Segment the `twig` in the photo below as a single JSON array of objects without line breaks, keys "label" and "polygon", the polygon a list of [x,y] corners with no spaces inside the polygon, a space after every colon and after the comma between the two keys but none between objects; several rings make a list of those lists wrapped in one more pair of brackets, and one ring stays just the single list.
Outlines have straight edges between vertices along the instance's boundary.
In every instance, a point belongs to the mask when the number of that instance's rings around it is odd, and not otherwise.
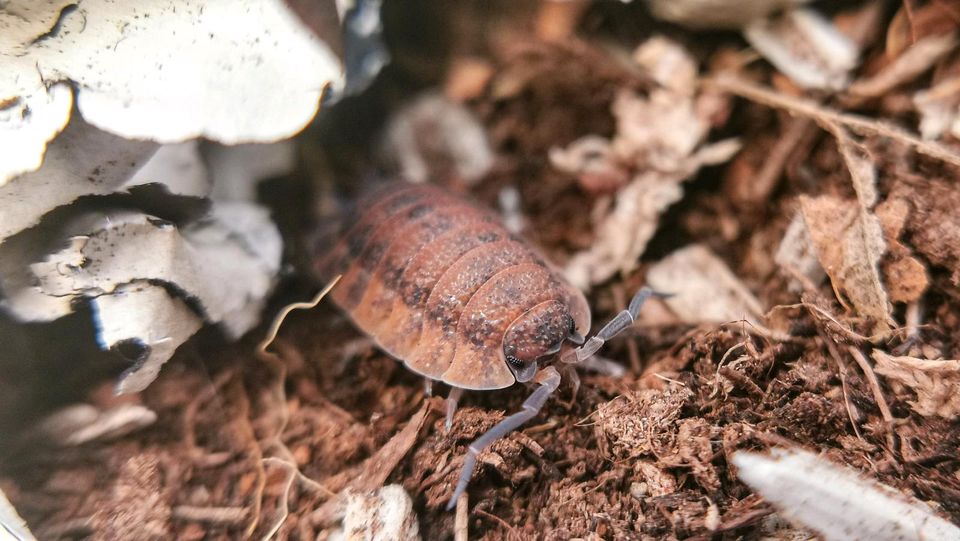
[{"label": "twig", "polygon": [[302,473],[295,465],[288,461],[277,457],[266,457],[262,460],[265,465],[270,464],[274,464],[279,466],[292,472],[303,485],[305,487],[313,491],[321,494],[327,497],[333,497],[337,494],[325,486]]},{"label": "twig", "polygon": [[320,302],[336,284],[339,280],[341,276],[337,276],[318,293],[308,302],[303,302],[293,303],[284,307],[273,320],[264,338],[258,345],[257,350],[259,354],[273,355],[266,350],[276,337],[282,324],[286,318],[292,311],[302,309],[311,309],[317,306]]},{"label": "twig", "polygon": [[468,494],[465,492],[460,495],[457,502],[456,509],[454,533],[454,541],[468,541],[468,521],[469,517],[468,512]]},{"label": "twig", "polygon": [[884,396],[878,380],[873,370],[868,361],[861,351],[856,346],[848,346],[847,348],[864,373],[869,383],[879,410],[884,420],[887,430],[887,442],[891,452],[896,452],[897,448],[896,441],[893,430],[895,420]]},{"label": "twig", "polygon": [[858,421],[860,417],[859,412],[851,401],[849,395],[849,389],[847,381],[847,367],[845,362],[836,347],[835,342],[825,335],[822,329],[817,328],[818,333],[830,352],[831,356],[837,364],[843,393],[845,407],[854,432],[858,439],[863,440],[858,425]]},{"label": "twig", "polygon": [[[326,296],[339,280],[341,276],[337,276],[312,299],[308,302],[293,303],[284,307],[271,323],[266,335],[256,349],[257,356],[269,366],[274,366],[278,374],[277,396],[279,404],[284,404],[286,400],[284,381],[286,377],[286,366],[278,355],[268,350],[275,339],[283,322],[293,310],[314,308]],[[277,450],[285,456],[286,460],[278,457],[263,457],[264,449],[260,446],[260,469],[272,458],[289,468],[291,472],[286,481],[282,496],[283,508],[279,518],[269,529],[263,539],[270,539],[281,528],[289,513],[288,497],[294,479],[310,479],[299,471],[288,448],[280,439],[289,421],[286,408],[280,408],[280,420],[274,433],[266,438],[268,447]],[[263,503],[264,490],[266,486],[265,479],[257,485],[254,501],[254,516],[247,533],[248,538],[254,531],[259,521]],[[315,489],[319,487],[331,493],[315,481],[310,480],[309,486]]]},{"label": "twig", "polygon": [[765,156],[762,166],[747,185],[746,190],[750,194],[744,194],[749,203],[766,202],[782,176],[787,163],[791,155],[801,140],[805,138],[807,133],[814,131],[811,121],[807,118],[795,118],[790,121],[782,131],[774,145]]},{"label": "twig", "polygon": [[900,127],[881,121],[858,115],[843,113],[819,104],[814,101],[785,94],[748,82],[737,76],[729,73],[725,73],[705,80],[702,83],[767,106],[785,110],[793,114],[810,118],[822,126],[831,123],[840,124],[861,135],[886,137],[910,146],[920,153],[960,168],[960,154],[954,149],[935,141],[925,141]]},{"label": "twig", "polygon": [[[293,482],[296,478],[295,472],[296,468],[290,468],[288,471],[288,476],[284,482],[284,487],[279,497],[279,501],[283,503],[278,517],[274,522],[267,530],[261,539],[265,541],[273,539],[284,523],[289,515],[289,505],[288,501],[289,495]],[[259,498],[261,506],[262,504],[262,489]]]},{"label": "twig", "polygon": [[522,537],[516,532],[515,528],[501,518],[481,509],[476,509],[473,511],[477,514],[489,519],[493,520],[498,523],[507,530],[507,537],[511,539],[518,539],[522,540]]},{"label": "twig", "polygon": [[788,305],[779,305],[770,309],[767,314],[781,310],[796,308],[805,308],[815,317],[819,315],[824,318],[835,324],[838,330],[847,337],[859,343],[868,343],[877,344],[885,341],[898,333],[903,332],[903,329],[899,328],[886,331],[867,336],[858,333],[852,330],[836,319],[836,317],[820,307],[808,302],[802,302]]},{"label": "twig", "polygon": [[172,508],[172,517],[176,519],[193,522],[202,522],[202,523],[228,527],[241,525],[248,516],[248,509],[241,507],[201,507],[185,505],[181,505]]}]

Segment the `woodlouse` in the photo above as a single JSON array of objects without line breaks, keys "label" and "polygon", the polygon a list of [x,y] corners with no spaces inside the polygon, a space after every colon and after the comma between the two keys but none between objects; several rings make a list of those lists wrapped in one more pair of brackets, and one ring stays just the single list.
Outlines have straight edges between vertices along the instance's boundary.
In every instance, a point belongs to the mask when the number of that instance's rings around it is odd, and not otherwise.
[{"label": "woodlouse", "polygon": [[325,281],[342,276],[331,297],[352,319],[357,326],[373,338],[381,348],[430,381],[440,381],[453,387],[448,402],[448,428],[461,390],[495,390],[520,382],[533,382],[540,385],[524,403],[520,411],[504,419],[470,445],[462,473],[448,508],[452,507],[469,482],[479,451],[534,417],[561,381],[555,366],[539,367],[540,362],[559,352],[566,340],[581,346],[562,353],[560,363],[581,363],[591,357],[605,341],[633,323],[645,299],[656,293],[644,287],[632,300],[628,307],[584,344],[592,320],[585,298],[523,240],[509,233],[492,212],[428,184],[393,183],[379,188],[359,200],[352,221],[341,228],[335,244],[316,260],[315,273]]}]

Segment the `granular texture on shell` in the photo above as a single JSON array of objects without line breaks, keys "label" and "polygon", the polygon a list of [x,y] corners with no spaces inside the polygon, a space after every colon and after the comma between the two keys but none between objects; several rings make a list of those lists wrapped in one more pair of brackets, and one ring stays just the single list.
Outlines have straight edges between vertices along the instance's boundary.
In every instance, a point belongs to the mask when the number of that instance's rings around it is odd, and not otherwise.
[{"label": "granular texture on shell", "polygon": [[[507,387],[516,381],[504,352],[503,336],[509,335],[521,352],[548,350],[548,337],[573,331],[585,336],[590,327],[590,312],[583,295],[563,279],[533,248],[506,230],[493,212],[431,185],[394,183],[379,188],[358,200],[355,212],[345,215],[335,241],[318,253],[314,271],[322,281],[342,276],[330,297],[385,351],[404,362],[408,368],[424,376],[459,388],[485,390]],[[558,329],[569,321],[570,329]]]}]

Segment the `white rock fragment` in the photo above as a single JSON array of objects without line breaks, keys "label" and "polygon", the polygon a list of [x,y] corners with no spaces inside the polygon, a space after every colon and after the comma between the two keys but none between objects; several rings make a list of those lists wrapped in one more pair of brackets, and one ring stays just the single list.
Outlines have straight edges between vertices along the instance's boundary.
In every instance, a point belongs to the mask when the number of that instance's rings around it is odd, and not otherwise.
[{"label": "white rock fragment", "polygon": [[265,209],[246,203],[216,203],[206,217],[181,227],[141,213],[120,212],[104,215],[81,214],[67,230],[86,228],[87,233],[73,236],[66,247],[47,253],[43,245],[34,248],[30,238],[19,238],[9,246],[0,246],[4,256],[0,262],[0,279],[8,311],[22,320],[50,320],[71,313],[75,300],[90,299],[101,347],[127,353],[136,364],[122,379],[117,388],[122,392],[140,391],[156,377],[161,365],[172,356],[175,350],[206,322],[220,325],[228,336],[235,339],[254,326],[279,273],[283,242]]},{"label": "white rock fragment", "polygon": [[[4,153],[0,159],[0,186],[16,175],[39,166],[44,146],[66,123],[70,111],[69,86],[55,83],[70,82],[76,90],[76,105],[87,122],[122,137],[172,143],[202,136],[228,144],[247,142],[271,142],[291,136],[303,128],[316,113],[322,93],[329,84],[340,85],[342,67],[330,48],[298,20],[282,0],[238,0],[227,2],[207,2],[200,0],[147,0],[136,2],[105,0],[38,3],[34,0],[7,0],[0,10],[0,55],[6,75],[0,79],[0,143],[18,130],[31,136],[22,140],[22,152]],[[29,103],[30,114],[21,114]]]},{"label": "white rock fragment", "polygon": [[420,539],[417,517],[413,511],[411,499],[400,485],[389,485],[383,487],[374,493],[366,494],[350,493],[347,498],[342,524],[338,529],[332,532],[328,539],[332,541],[414,541]]},{"label": "white rock fragment", "polygon": [[[259,305],[251,306],[250,301],[263,298],[270,289],[280,264],[281,239],[263,210],[249,205],[236,204],[225,207],[217,206],[208,220],[188,225],[182,232],[172,224],[141,214],[117,214],[110,218],[108,226],[83,238],[80,242],[30,266],[46,295],[57,296],[112,293],[118,286],[138,280],[167,282],[198,302],[206,318],[214,322],[222,322],[230,335],[236,337],[255,323]],[[264,226],[264,231],[258,231],[257,225]]]},{"label": "white rock fragment", "polygon": [[136,186],[151,184],[163,184],[169,193],[180,195],[196,197],[209,197],[212,189],[210,176],[199,152],[199,143],[195,139],[187,142],[160,146],[150,159],[128,180],[123,184],[122,188],[127,189]]},{"label": "white rock fragment", "polygon": [[229,146],[217,144],[207,144],[203,146],[202,153],[213,184],[212,198],[221,201],[253,201],[257,199],[257,187],[258,183],[271,177],[287,174],[295,168],[297,147],[293,140],[286,140],[275,143],[265,144],[249,144]]},{"label": "white rock fragment", "polygon": [[152,285],[145,281],[137,281],[118,287],[112,294],[96,296],[91,302],[93,309],[98,341],[101,349],[118,351],[121,355],[132,356],[129,360],[135,363],[120,377],[115,390],[121,394],[141,391],[156,379],[163,364],[172,357],[178,347],[199,330],[204,321],[180,299],[171,296],[164,288]]},{"label": "white rock fragment", "polygon": [[[48,89],[37,90],[30,94],[14,97],[0,97],[0,148],[4,149],[0,162],[0,188],[6,182],[18,175],[36,170],[42,163],[49,141],[57,136],[68,123],[73,105],[72,91],[67,84],[54,84]],[[4,61],[4,55],[0,54],[0,62]]]},{"label": "white rock fragment", "polygon": [[[116,191],[151,157],[158,147],[155,143],[129,140],[107,133],[76,118],[49,147],[42,168],[33,172],[24,174],[5,184],[0,181],[0,243],[5,242],[6,238],[38,223],[44,214],[56,208],[70,203],[83,196],[108,194]],[[16,153],[4,150],[0,156],[9,156]]]},{"label": "white rock fragment", "polygon": [[741,451],[734,454],[733,463],[738,469],[738,477],[778,509],[779,513],[798,526],[817,532],[827,540],[905,541],[909,540],[942,541],[960,539],[960,528],[935,515],[929,507],[911,499],[891,487],[864,478],[852,470],[838,466],[809,452],[796,449],[774,449],[769,456]]},{"label": "white rock fragment", "polygon": [[19,515],[8,500],[5,494],[0,489],[0,541],[36,541],[35,537],[31,533],[26,523]]}]

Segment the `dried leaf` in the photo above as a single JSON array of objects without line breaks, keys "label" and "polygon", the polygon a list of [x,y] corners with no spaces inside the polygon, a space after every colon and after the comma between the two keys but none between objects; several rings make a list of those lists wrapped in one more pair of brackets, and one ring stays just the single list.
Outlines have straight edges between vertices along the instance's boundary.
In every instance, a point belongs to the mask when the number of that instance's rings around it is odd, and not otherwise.
[{"label": "dried leaf", "polygon": [[674,294],[665,301],[669,306],[684,322],[695,324],[706,322],[721,323],[744,319],[759,328],[764,328],[760,323],[764,309],[757,299],[723,262],[702,245],[693,245],[676,251],[650,268],[647,274],[647,282],[653,289]]},{"label": "dried leaf", "polygon": [[484,128],[470,111],[464,105],[449,100],[441,93],[429,92],[422,95],[393,116],[384,133],[379,152],[390,169],[397,171],[400,176],[412,182],[426,182],[431,179],[454,178],[472,184],[480,180],[493,166],[494,156]]},{"label": "dried leaf", "polygon": [[778,509],[779,513],[797,525],[817,532],[827,540],[851,539],[892,540],[923,539],[927,541],[960,539],[960,529],[935,515],[930,508],[920,502],[916,502],[891,487],[864,478],[848,468],[838,466],[809,452],[796,449],[773,449],[770,456],[740,451],[734,454],[732,462],[738,469],[738,476]]},{"label": "dried leaf", "polygon": [[[605,188],[633,175],[632,179],[616,195],[614,204],[595,228],[597,241],[589,248],[575,255],[567,265],[566,274],[573,283],[582,288],[604,281],[616,273],[632,271],[658,226],[661,213],[683,197],[682,183],[705,165],[726,162],[740,149],[740,141],[726,140],[711,144],[703,144],[711,126],[709,120],[717,104],[708,95],[695,95],[696,63],[682,47],[664,38],[654,37],[635,50],[634,58],[657,85],[645,95],[625,90],[618,94],[611,108],[617,123],[616,135],[608,142],[597,136],[587,136],[562,149],[551,149],[552,161],[556,167],[581,176],[581,184]],[[599,201],[598,208],[609,202]]]},{"label": "dried leaf", "polygon": [[881,224],[888,246],[888,254],[883,263],[882,268],[890,300],[894,302],[913,302],[919,300],[929,286],[929,279],[925,265],[913,255],[910,249],[899,240],[910,214],[910,205],[906,200],[896,197],[890,197],[875,208],[875,212]]},{"label": "dried leaf", "polygon": [[564,274],[577,286],[583,288],[605,281],[618,272],[628,272],[633,268],[659,224],[659,217],[671,205],[682,198],[683,191],[679,184],[683,178],[670,177],[654,172],[640,175],[632,181],[616,195],[614,210],[605,217],[596,231],[596,240],[589,249],[575,254],[568,263]]},{"label": "dried leaf", "polygon": [[810,0],[650,0],[650,6],[654,16],[695,29],[738,29],[754,20],[786,8],[805,3]]},{"label": "dried leaf", "polygon": [[829,196],[810,198],[802,195],[800,202],[805,222],[812,238],[822,265],[830,277],[835,289],[845,295],[859,315],[873,322],[877,330],[882,331],[893,325],[890,303],[880,277],[879,265],[887,249],[879,219],[871,212],[877,200],[875,168],[863,149],[857,145],[838,127],[834,127],[840,151],[849,170],[857,196],[857,205]]},{"label": "dried leaf", "polygon": [[[795,215],[787,229],[776,253],[774,259],[779,266],[787,271],[787,276],[801,275],[812,283],[817,284],[821,282],[825,275],[824,269],[817,257],[809,231],[805,225],[802,213],[798,211]],[[791,281],[791,290],[797,292],[802,291],[802,285]]]},{"label": "dried leaf", "polygon": [[913,98],[914,106],[920,116],[919,130],[923,139],[932,140],[940,139],[946,131],[957,137],[960,133],[960,123],[958,123],[957,115],[960,108],[960,77],[952,77],[938,83],[928,89],[918,91]]},{"label": "dried leaf", "polygon": [[892,356],[880,350],[874,350],[871,355],[876,362],[875,371],[888,379],[909,387],[917,396],[917,400],[909,402],[914,411],[925,417],[937,416],[950,420],[960,417],[960,360],[929,360],[906,356]]},{"label": "dried leaf", "polygon": [[104,411],[88,404],[76,404],[60,410],[42,420],[31,433],[63,446],[77,446],[96,441],[103,441],[121,437],[153,424],[157,418],[156,413],[144,406],[136,404],[121,404]]},{"label": "dried leaf", "polygon": [[854,305],[862,314],[877,321],[878,325],[893,324],[890,315],[891,307],[879,276],[879,263],[887,249],[879,219],[871,212],[877,202],[876,171],[873,161],[863,148],[855,143],[841,127],[834,131],[842,157],[850,172],[858,203],[857,223],[844,239],[844,266],[842,273],[846,291]]},{"label": "dried leaf", "polygon": [[850,85],[848,91],[851,95],[864,98],[881,97],[900,85],[912,81],[931,68],[941,59],[954,50],[958,42],[956,36],[952,34],[946,35],[933,35],[919,40],[878,73],[864,79],[859,80]]},{"label": "dried leaf", "polygon": [[[16,146],[24,152],[4,153],[0,165],[0,184],[39,165],[43,147],[65,125],[70,113],[70,85],[53,84],[67,81],[75,87],[77,107],[87,122],[127,138],[171,143],[202,136],[226,143],[272,141],[294,135],[315,115],[324,86],[342,77],[338,58],[296,18],[280,0],[247,0],[211,4],[197,0],[157,0],[119,4],[110,0],[89,0],[79,3],[51,2],[41,6],[30,0],[10,0],[0,10],[0,52],[7,76],[0,80],[0,103],[13,105],[3,110],[3,138],[22,129],[31,135]],[[46,25],[20,23],[24,20],[44,21]],[[29,106],[30,115],[21,114]]]},{"label": "dried leaf", "polygon": [[795,9],[773,19],[758,19],[744,28],[744,35],[748,42],[778,69],[801,87],[831,90],[843,89],[848,83],[850,71],[856,67],[859,54],[856,44],[842,33],[829,21],[814,11],[806,9]]},{"label": "dried leaf", "polygon": [[916,3],[902,5],[887,27],[886,44],[886,55],[890,58],[897,58],[908,48],[920,40],[933,36],[940,36],[954,33],[960,26],[955,15],[960,5],[956,0],[938,0],[920,5]]}]

